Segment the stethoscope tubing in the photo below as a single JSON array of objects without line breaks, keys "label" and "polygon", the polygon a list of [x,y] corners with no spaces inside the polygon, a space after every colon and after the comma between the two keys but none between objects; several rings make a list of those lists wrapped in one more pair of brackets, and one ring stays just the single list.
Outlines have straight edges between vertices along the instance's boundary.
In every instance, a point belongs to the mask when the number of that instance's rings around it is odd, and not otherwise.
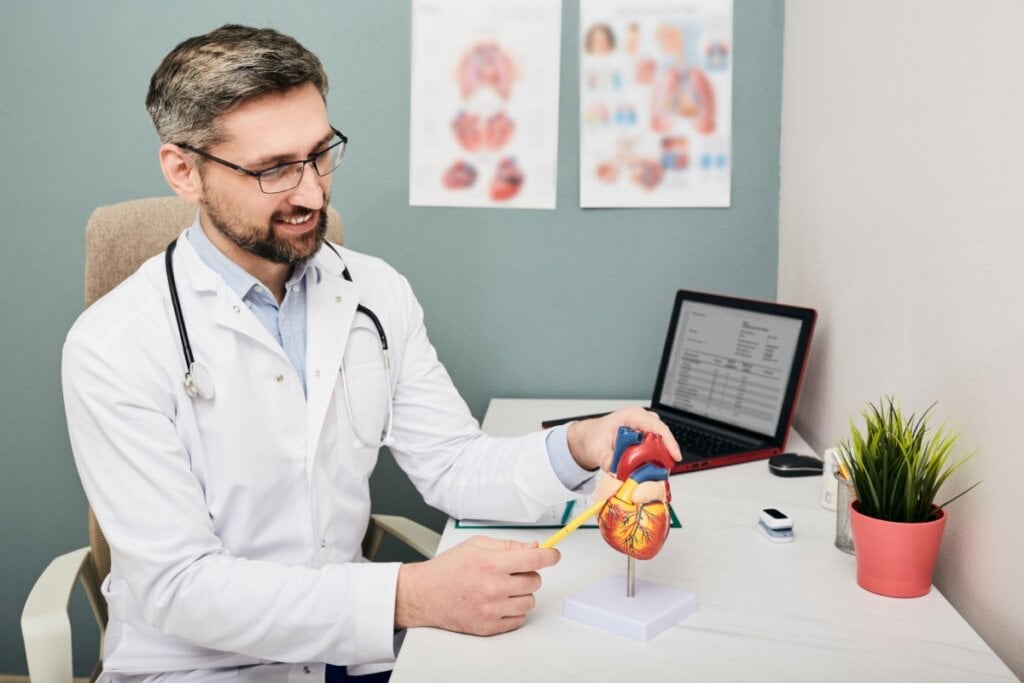
[{"label": "stethoscope tubing", "polygon": [[[213,397],[212,381],[204,369],[199,366],[195,361],[177,289],[172,259],[177,240],[170,241],[165,252],[165,267],[173,310],[187,370],[184,379],[185,391],[190,397],[208,399]],[[347,413],[354,435],[361,444],[370,448],[379,448],[390,443],[393,423],[393,406],[394,398],[391,381],[389,345],[384,329],[377,315],[369,308],[361,304],[357,304],[356,311],[365,315],[371,320],[378,334],[381,346],[388,398],[388,411],[386,423],[380,441],[373,441],[366,439],[356,425],[352,411],[348,385],[346,365],[343,357],[341,363],[342,384]],[[353,281],[347,265],[337,250],[328,242],[323,243],[338,256],[343,266],[342,276],[349,282]],[[208,382],[202,380],[209,380],[209,387],[202,386]]]},{"label": "stethoscope tubing", "polygon": [[[388,414],[385,428],[379,441],[371,441],[364,436],[356,425],[352,409],[352,403],[349,393],[346,364],[343,357],[341,363],[342,385],[348,419],[358,442],[369,448],[379,448],[389,443],[391,439],[393,419],[393,395],[392,391],[388,340],[378,317],[372,310],[361,304],[357,304],[356,311],[368,316],[374,325],[379,336],[385,373],[385,379],[388,390]],[[352,283],[352,278],[345,262],[338,251],[328,242],[323,243],[341,260],[343,267],[342,277]]]},{"label": "stethoscope tubing", "polygon": [[[380,338],[381,345],[386,359],[389,346],[382,324],[376,314],[369,308],[361,304],[357,304],[356,311],[362,313],[370,318],[376,329]],[[335,247],[328,242],[323,243],[341,260],[343,267],[342,277],[346,280],[353,283],[353,280],[345,262]]]},{"label": "stethoscope tubing", "polygon": [[173,254],[176,248],[176,239],[170,242],[165,251],[165,266],[175,318],[181,340],[186,367],[191,367],[194,361],[194,357],[187,332],[177,289],[173,266]]}]

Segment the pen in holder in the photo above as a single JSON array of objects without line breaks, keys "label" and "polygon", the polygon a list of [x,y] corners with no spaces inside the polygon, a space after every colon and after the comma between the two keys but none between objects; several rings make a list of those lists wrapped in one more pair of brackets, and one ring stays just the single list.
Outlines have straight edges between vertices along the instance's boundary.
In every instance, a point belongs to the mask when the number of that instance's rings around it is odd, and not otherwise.
[{"label": "pen in holder", "polygon": [[850,502],[855,499],[853,487],[850,480],[842,477],[838,471],[834,475],[837,482],[836,511],[836,523],[835,546],[839,549],[850,554],[855,554],[855,550],[850,521]]},{"label": "pen in holder", "polygon": [[824,464],[823,468],[822,487],[820,501],[821,505],[827,509],[832,510],[836,510],[838,491],[838,479],[835,475],[838,470],[838,451],[834,448],[830,448],[825,451],[823,460]]}]

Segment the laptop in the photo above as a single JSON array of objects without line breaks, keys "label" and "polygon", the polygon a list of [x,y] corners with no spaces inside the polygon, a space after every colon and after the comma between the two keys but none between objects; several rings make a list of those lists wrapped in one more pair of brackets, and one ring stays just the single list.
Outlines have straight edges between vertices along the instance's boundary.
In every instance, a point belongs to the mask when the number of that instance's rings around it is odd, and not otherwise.
[{"label": "laptop", "polygon": [[[816,315],[813,309],[681,289],[677,292],[650,406],[670,428],[682,448],[683,460],[672,469],[673,474],[767,458],[784,451],[807,361]],[[547,426],[577,418],[546,421]]]}]

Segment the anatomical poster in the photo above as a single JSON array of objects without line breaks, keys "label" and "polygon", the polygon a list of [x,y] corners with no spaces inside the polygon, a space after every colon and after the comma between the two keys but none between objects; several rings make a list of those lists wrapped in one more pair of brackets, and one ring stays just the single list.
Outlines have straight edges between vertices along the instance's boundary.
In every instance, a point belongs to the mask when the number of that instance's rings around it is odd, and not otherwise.
[{"label": "anatomical poster", "polygon": [[729,207],[731,187],[731,128],[733,36],[733,0],[585,0],[580,3],[580,195],[581,207]]},{"label": "anatomical poster", "polygon": [[413,6],[410,135],[410,205],[554,209],[556,201],[561,2],[552,0],[415,0]]}]

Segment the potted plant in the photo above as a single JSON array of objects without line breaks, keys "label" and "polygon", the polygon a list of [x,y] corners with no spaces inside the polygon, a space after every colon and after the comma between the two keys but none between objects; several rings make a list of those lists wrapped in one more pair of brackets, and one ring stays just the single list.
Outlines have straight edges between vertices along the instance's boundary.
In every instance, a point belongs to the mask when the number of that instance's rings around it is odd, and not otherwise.
[{"label": "potted plant", "polygon": [[979,481],[938,506],[934,502],[939,490],[953,472],[974,454],[951,460],[952,450],[960,434],[942,425],[929,436],[929,417],[934,404],[921,414],[905,417],[897,401],[891,396],[869,405],[862,412],[867,427],[863,433],[850,419],[850,436],[838,445],[840,459],[850,478],[855,494],[850,517],[856,551],[858,584],[869,591],[895,597],[915,597],[928,593],[946,519],[945,506],[977,486]]}]

